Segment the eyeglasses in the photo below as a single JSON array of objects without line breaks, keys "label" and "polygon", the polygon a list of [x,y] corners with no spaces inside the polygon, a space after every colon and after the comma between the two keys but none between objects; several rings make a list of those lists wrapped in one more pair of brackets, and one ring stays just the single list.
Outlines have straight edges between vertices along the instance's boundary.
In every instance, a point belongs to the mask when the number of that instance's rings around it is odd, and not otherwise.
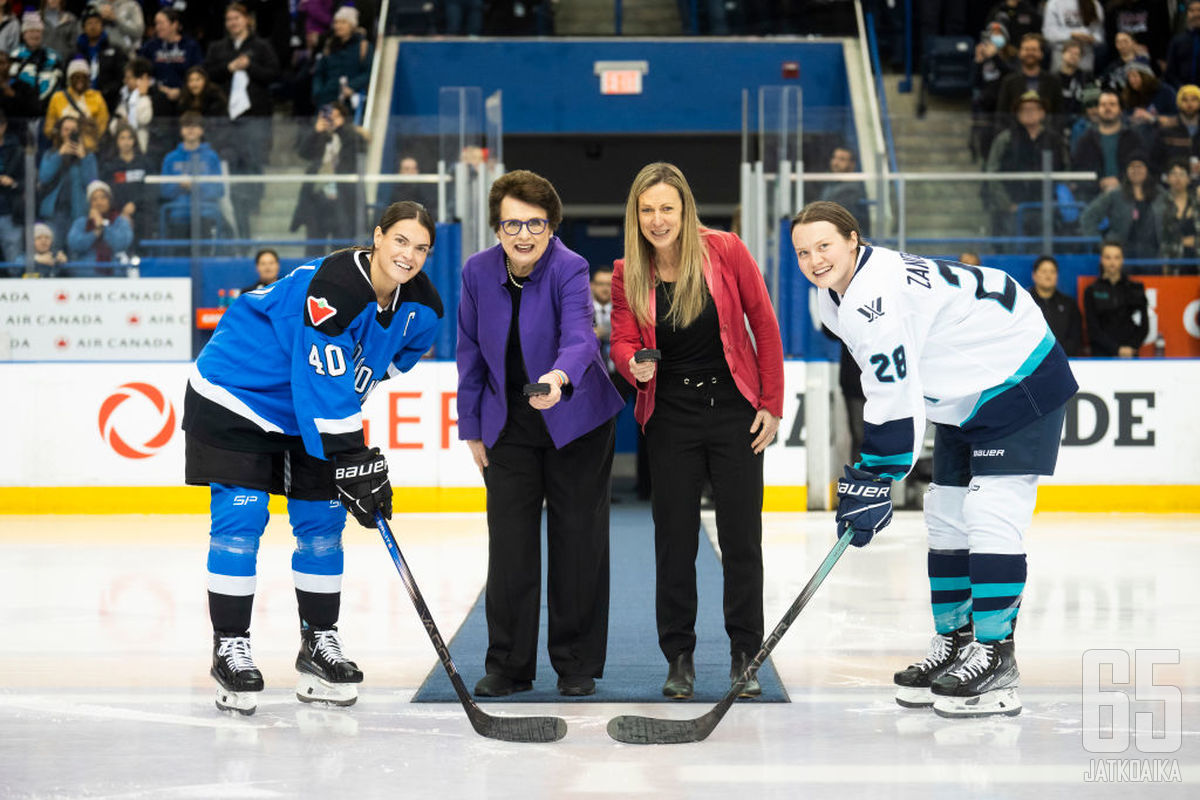
[{"label": "eyeglasses", "polygon": [[534,218],[525,221],[515,219],[501,220],[499,224],[501,230],[508,236],[517,236],[521,231],[522,227],[526,228],[531,236],[535,236],[539,235],[545,231],[548,225],[548,220],[543,218]]}]

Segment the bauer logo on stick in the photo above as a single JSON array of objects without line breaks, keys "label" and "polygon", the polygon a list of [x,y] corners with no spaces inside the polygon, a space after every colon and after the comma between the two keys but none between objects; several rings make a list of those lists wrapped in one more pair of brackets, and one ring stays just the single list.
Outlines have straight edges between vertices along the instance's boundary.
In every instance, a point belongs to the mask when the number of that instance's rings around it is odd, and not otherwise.
[{"label": "bauer logo on stick", "polygon": [[319,298],[311,296],[307,298],[307,308],[310,320],[314,327],[319,327],[323,322],[336,315],[337,309],[333,306],[323,297]]}]

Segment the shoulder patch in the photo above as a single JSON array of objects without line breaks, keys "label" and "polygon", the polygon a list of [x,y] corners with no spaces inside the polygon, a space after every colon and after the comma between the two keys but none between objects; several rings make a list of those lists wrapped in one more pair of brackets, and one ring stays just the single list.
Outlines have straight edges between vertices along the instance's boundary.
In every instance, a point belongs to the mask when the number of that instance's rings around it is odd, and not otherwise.
[{"label": "shoulder patch", "polygon": [[328,302],[326,298],[322,297],[315,297],[311,295],[307,297],[307,311],[311,323],[314,327],[319,326],[325,321],[331,317],[336,315],[337,309]]},{"label": "shoulder patch", "polygon": [[328,336],[340,335],[367,308],[374,302],[374,293],[368,279],[363,274],[353,259],[352,251],[339,251],[322,260],[307,288],[304,312],[304,325],[318,329]]}]

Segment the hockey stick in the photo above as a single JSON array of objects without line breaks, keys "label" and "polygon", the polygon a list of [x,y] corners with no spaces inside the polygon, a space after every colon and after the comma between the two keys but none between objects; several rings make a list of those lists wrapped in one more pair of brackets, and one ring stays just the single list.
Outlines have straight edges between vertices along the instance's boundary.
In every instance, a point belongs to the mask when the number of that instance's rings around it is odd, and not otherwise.
[{"label": "hockey stick", "polygon": [[702,741],[712,732],[735,701],[743,686],[753,677],[819,587],[847,547],[854,534],[853,529],[848,529],[835,544],[820,566],[767,639],[753,660],[719,703],[711,710],[698,718],[687,720],[672,720],[630,715],[617,716],[609,721],[607,728],[610,737],[621,742],[635,744],[670,744]]},{"label": "hockey stick", "polygon": [[375,511],[375,522],[427,633],[462,705],[475,731],[484,737],[510,742],[533,743],[558,741],[566,735],[567,725],[563,719],[554,716],[498,717],[487,714],[474,702],[457,670],[419,589],[387,523],[380,512]]}]

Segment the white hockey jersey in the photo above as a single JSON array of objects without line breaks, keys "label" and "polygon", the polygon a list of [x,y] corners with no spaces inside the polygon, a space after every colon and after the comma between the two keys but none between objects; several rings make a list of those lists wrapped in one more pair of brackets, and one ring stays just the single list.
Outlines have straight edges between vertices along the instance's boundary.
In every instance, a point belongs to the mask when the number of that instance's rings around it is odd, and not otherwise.
[{"label": "white hockey jersey", "polygon": [[1060,407],[1078,389],[1065,355],[1033,300],[1003,271],[926,258],[873,246],[861,247],[856,272],[843,297],[830,290],[819,292],[820,319],[846,344],[861,370],[865,400],[863,445],[858,468],[896,479],[906,476],[919,455],[927,420],[961,428],[973,444],[1001,437]]}]

